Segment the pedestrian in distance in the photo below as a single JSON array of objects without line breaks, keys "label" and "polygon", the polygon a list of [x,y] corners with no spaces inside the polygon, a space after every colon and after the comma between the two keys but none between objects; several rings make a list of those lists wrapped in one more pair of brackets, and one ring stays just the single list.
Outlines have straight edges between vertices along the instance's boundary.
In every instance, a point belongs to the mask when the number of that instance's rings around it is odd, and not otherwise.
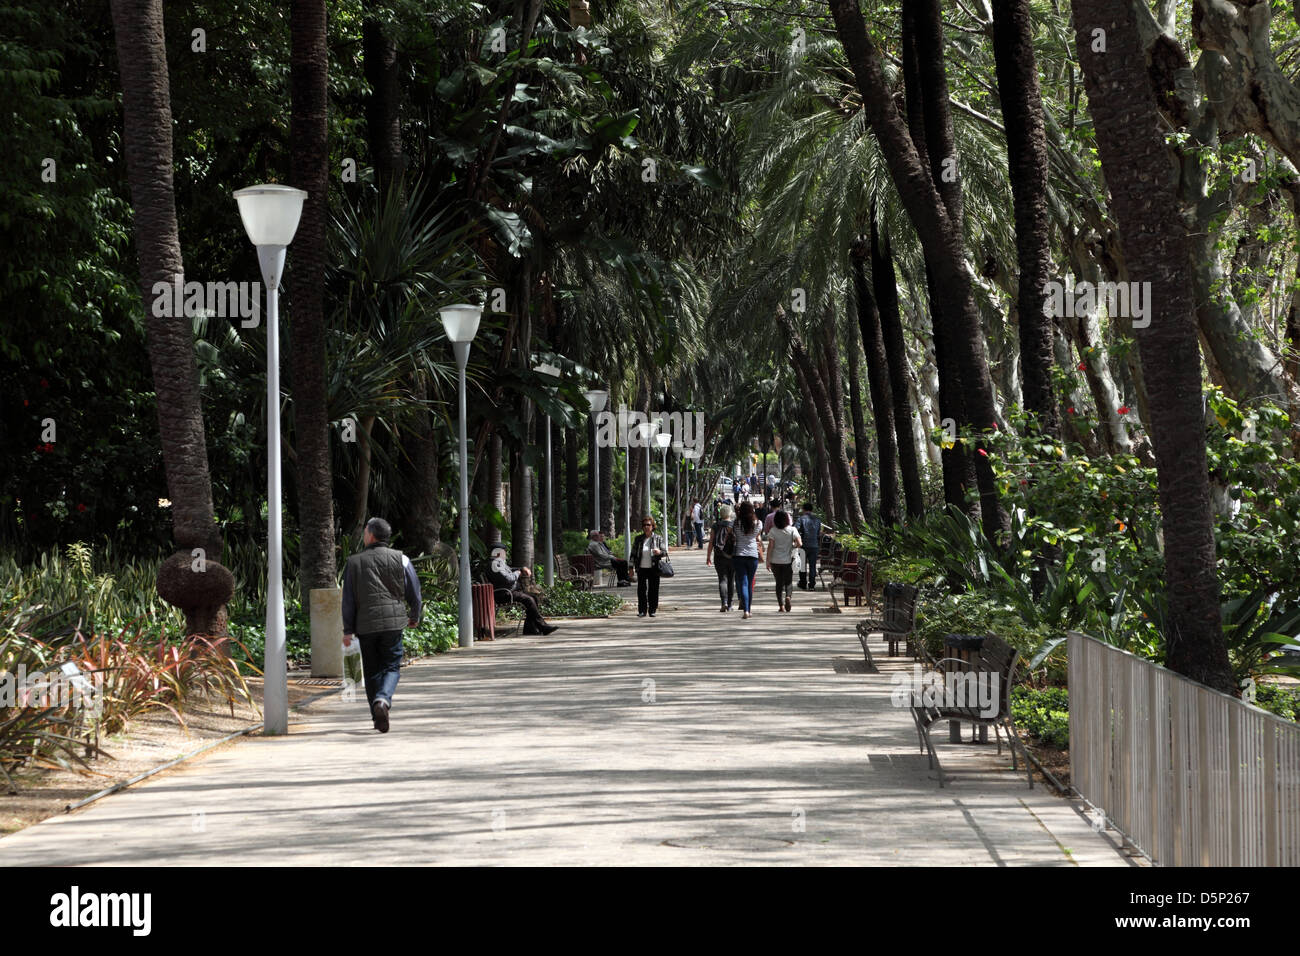
[{"label": "pedestrian in distance", "polygon": [[690,548],[694,540],[694,526],[691,517],[691,513],[689,509],[682,514],[680,525],[683,540],[686,548]]},{"label": "pedestrian in distance", "polygon": [[391,527],[385,520],[374,516],[366,523],[363,533],[364,550],[349,557],[344,570],[342,595],[343,645],[349,647],[354,636],[360,645],[364,683],[374,728],[383,734],[389,732],[392,701],[399,680],[403,651],[403,628],[416,626],[420,621],[422,602],[419,581],[411,561],[405,554],[390,547]]},{"label": "pedestrian in distance", "polygon": [[735,541],[733,560],[742,619],[749,619],[752,615],[752,601],[757,565],[764,555],[761,540],[762,527],[755,515],[753,504],[746,499],[739,507],[732,531]]},{"label": "pedestrian in distance", "polygon": [[[696,499],[693,504],[691,511],[691,520],[697,542],[697,549],[703,550],[704,546],[704,518],[702,506],[700,500]],[[690,543],[688,539],[688,548]]]},{"label": "pedestrian in distance", "polygon": [[658,605],[660,580],[659,561],[668,556],[667,546],[662,537],[656,533],[654,519],[647,515],[642,520],[642,531],[633,540],[631,547],[631,558],[637,570],[638,598],[638,617],[655,617]]},{"label": "pedestrian in distance", "polygon": [[793,575],[794,550],[802,546],[802,540],[796,528],[790,527],[790,515],[783,510],[777,510],[768,539],[766,566],[773,573],[779,611],[791,612],[791,594]]},{"label": "pedestrian in distance", "polygon": [[816,570],[822,526],[820,521],[813,512],[811,502],[805,501],[802,506],[802,513],[795,522],[795,527],[804,543],[803,548],[806,559],[806,567],[800,572],[799,587],[805,590],[816,590]]},{"label": "pedestrian in distance", "polygon": [[712,526],[706,558],[706,565],[712,564],[717,572],[720,601],[720,612],[729,612],[732,608],[734,596],[735,576],[733,557],[735,542],[732,532],[732,521],[733,513],[730,505],[725,504],[720,508],[718,521]]}]

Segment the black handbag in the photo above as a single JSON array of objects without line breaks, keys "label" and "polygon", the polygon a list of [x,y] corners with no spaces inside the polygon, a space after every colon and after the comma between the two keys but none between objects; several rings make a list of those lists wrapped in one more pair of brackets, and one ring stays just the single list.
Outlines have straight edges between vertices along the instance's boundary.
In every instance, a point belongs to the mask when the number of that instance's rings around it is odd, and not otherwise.
[{"label": "black handbag", "polygon": [[674,576],[674,570],[667,554],[656,557],[653,562],[661,577],[670,578]]}]

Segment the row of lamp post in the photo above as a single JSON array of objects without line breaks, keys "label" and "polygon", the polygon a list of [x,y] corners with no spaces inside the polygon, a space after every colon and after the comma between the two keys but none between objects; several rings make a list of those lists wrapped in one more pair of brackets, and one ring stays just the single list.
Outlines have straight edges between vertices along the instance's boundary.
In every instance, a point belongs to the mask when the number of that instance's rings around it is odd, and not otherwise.
[{"label": "row of lamp post", "polygon": [[[264,675],[265,732],[269,735],[287,734],[287,668],[283,590],[278,321],[278,291],[285,264],[287,248],[296,233],[307,192],[290,186],[262,184],[234,192],[244,229],[257,252],[267,298],[268,575]],[[459,528],[460,536],[458,612],[458,639],[461,647],[473,646],[472,590],[470,569],[466,391],[466,371],[471,345],[481,321],[481,305],[459,304],[440,309],[440,315],[458,365]],[[554,563],[551,420],[546,416],[546,584],[553,585]],[[603,389],[583,392],[593,417],[594,488],[593,493],[594,528],[600,529],[600,491],[597,417],[605,408],[609,393]],[[668,534],[667,453],[672,437],[652,423],[641,424],[639,433],[646,447],[647,514],[650,510],[650,436],[664,452],[664,521]],[[624,557],[630,558],[630,447],[625,440]],[[546,363],[537,367],[537,372],[558,379],[561,370]]]}]

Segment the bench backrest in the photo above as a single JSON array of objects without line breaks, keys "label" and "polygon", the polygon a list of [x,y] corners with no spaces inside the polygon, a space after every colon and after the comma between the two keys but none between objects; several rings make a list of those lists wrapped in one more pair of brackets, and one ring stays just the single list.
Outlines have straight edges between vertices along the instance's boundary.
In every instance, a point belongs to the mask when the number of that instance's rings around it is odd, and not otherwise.
[{"label": "bench backrest", "polygon": [[884,587],[884,612],[883,617],[886,630],[893,632],[910,632],[914,629],[915,621],[916,601],[919,590],[916,586],[890,582]]},{"label": "bench backrest", "polygon": [[556,564],[556,572],[559,577],[567,578],[572,576],[572,566],[567,555],[556,553],[554,557]]}]

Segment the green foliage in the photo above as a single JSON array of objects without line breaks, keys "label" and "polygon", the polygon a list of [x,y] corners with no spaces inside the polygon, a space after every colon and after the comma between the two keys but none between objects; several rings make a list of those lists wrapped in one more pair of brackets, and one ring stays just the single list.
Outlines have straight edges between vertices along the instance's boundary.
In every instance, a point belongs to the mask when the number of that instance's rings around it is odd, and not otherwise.
[{"label": "green foliage", "polygon": [[[919,600],[916,621],[916,635],[932,658],[943,657],[943,639],[946,634],[984,635],[991,632],[1005,640],[1019,651],[1022,658],[1019,668],[1023,671],[1028,665],[1035,651],[1049,639],[1060,636],[1060,632],[1042,624],[1032,625],[1026,622],[1017,609],[994,594],[984,593],[936,594]],[[1049,681],[1064,678],[1064,654],[1054,654],[1044,663]]]},{"label": "green foliage", "polygon": [[1022,685],[1012,689],[1010,697],[1012,718],[1016,726],[1024,733],[1054,747],[1069,749],[1069,713],[1068,690],[1064,687],[1037,688]]},{"label": "green foliage", "polygon": [[624,600],[618,594],[605,591],[582,591],[565,581],[557,581],[555,585],[547,591],[542,603],[542,612],[549,617],[607,616],[622,606]]},{"label": "green foliage", "polygon": [[1287,720],[1300,723],[1300,689],[1269,683],[1259,683],[1256,688],[1255,705]]}]

